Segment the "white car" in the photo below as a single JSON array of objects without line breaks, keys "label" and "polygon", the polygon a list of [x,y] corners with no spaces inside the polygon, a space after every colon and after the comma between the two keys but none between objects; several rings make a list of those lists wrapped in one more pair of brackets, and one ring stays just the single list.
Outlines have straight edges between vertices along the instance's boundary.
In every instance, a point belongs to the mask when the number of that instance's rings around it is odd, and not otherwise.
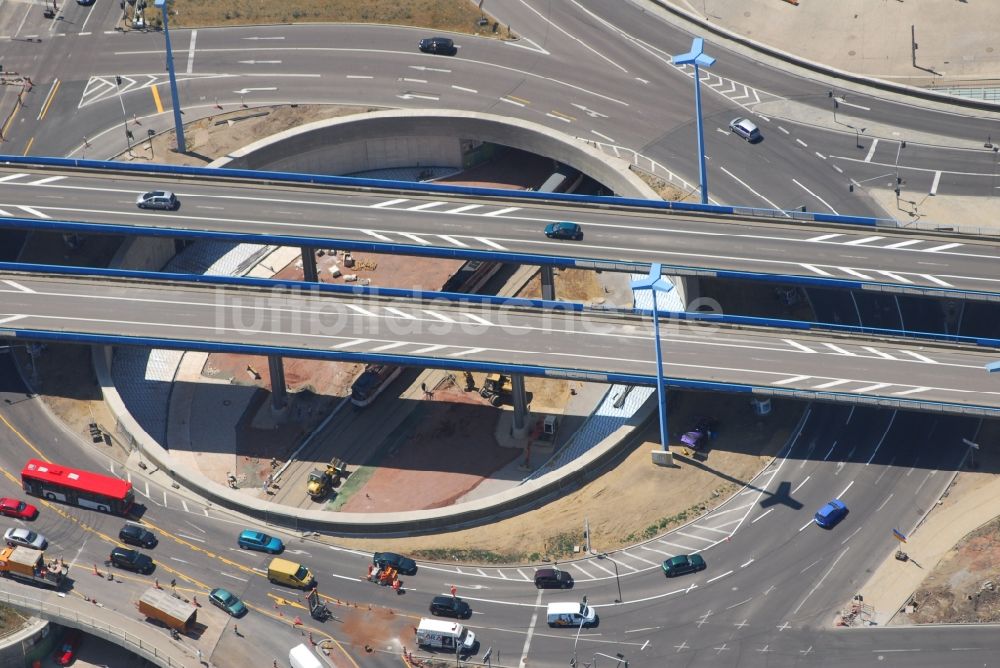
[{"label": "white car", "polygon": [[4,538],[8,546],[21,546],[41,550],[45,549],[48,543],[46,538],[42,535],[30,530],[23,528],[8,528],[4,534]]}]

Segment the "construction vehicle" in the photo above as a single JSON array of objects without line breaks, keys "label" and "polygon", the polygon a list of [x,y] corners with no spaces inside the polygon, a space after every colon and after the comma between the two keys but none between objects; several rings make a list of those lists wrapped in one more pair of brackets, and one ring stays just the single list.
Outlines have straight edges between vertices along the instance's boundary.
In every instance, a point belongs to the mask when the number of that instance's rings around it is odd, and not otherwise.
[{"label": "construction vehicle", "polygon": [[483,398],[488,400],[490,404],[496,407],[500,406],[505,400],[509,401],[513,390],[510,376],[498,373],[487,374],[479,393]]},{"label": "construction vehicle", "polygon": [[348,475],[345,462],[338,458],[334,458],[330,463],[326,465],[325,470],[315,469],[309,474],[307,485],[307,492],[313,500],[318,500],[324,498],[332,492],[333,488],[337,486],[342,478]]},{"label": "construction vehicle", "polygon": [[22,546],[0,549],[0,575],[50,588],[59,588],[65,580],[69,568],[59,560],[46,561],[43,552]]},{"label": "construction vehicle", "polygon": [[143,614],[148,618],[154,620],[179,633],[189,633],[197,620],[197,607],[162,589],[151,587],[144,592],[140,598],[138,604],[139,612]]}]

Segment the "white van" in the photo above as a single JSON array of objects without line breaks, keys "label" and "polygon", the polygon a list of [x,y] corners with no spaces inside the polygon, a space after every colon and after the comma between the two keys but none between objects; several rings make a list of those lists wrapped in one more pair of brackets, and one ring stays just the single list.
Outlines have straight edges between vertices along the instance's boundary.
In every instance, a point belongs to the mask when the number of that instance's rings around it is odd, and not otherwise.
[{"label": "white van", "polygon": [[289,663],[292,668],[324,668],[324,665],[310,648],[304,644],[300,644],[289,650]]},{"label": "white van", "polygon": [[590,626],[596,623],[597,618],[596,611],[591,607],[583,603],[561,602],[548,603],[547,612],[547,622],[550,627],[577,627],[581,625]]},{"label": "white van", "polygon": [[416,644],[423,648],[443,650],[454,653],[458,647],[461,654],[475,654],[476,639],[475,634],[467,629],[460,623],[434,619],[422,618],[416,630]]}]

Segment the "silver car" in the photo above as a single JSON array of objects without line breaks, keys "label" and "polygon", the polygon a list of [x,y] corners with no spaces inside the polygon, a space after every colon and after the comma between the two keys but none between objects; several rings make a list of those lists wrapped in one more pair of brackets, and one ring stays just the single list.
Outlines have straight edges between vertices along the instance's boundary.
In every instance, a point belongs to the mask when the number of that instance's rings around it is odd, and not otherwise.
[{"label": "silver car", "polygon": [[45,549],[48,543],[46,538],[42,535],[30,530],[23,528],[8,528],[4,534],[4,538],[8,546],[21,546],[41,550]]},{"label": "silver car", "polygon": [[144,208],[171,210],[176,210],[179,206],[179,201],[175,194],[169,191],[149,191],[138,196],[136,200],[136,205],[140,208]]}]

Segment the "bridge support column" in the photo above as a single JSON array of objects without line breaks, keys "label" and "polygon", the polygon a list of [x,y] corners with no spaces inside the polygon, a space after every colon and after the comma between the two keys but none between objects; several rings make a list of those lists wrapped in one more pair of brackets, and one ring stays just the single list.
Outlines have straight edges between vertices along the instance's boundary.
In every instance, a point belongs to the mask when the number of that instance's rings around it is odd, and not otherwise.
[{"label": "bridge support column", "polygon": [[283,364],[283,357],[271,354],[268,358],[272,396],[271,401],[272,412],[279,414],[287,409],[288,403],[287,394]]},{"label": "bridge support column", "polygon": [[512,428],[512,435],[516,438],[523,438],[527,432],[528,422],[528,410],[527,397],[524,380],[524,376],[520,374],[514,374],[511,376],[512,390],[512,401],[514,410]]},{"label": "bridge support column", "polygon": [[301,254],[304,276],[304,281],[309,282],[318,282],[318,276],[314,250],[308,247],[301,247]]},{"label": "bridge support column", "polygon": [[541,280],[541,294],[543,300],[555,300],[554,279],[554,270],[552,266],[541,266],[541,272],[540,276]]}]

